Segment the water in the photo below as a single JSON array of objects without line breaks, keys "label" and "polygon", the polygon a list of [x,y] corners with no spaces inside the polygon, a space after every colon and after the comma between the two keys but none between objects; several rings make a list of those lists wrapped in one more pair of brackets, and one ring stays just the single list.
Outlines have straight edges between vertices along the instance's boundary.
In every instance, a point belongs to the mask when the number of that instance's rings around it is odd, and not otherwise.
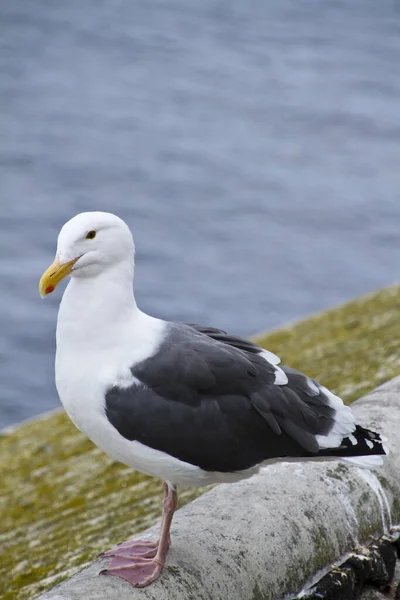
[{"label": "water", "polygon": [[82,210],[111,210],[127,220],[134,232],[137,246],[136,296],[143,310],[165,318],[212,324],[245,335],[282,324],[397,280],[400,261],[399,79],[400,29],[398,6],[386,0],[340,2],[287,0],[217,1],[98,0],[55,2],[48,0],[3,0],[0,11],[0,426],[15,422],[59,405],[53,381],[54,333],[60,291],[42,302],[37,293],[37,280],[53,258],[58,230],[65,220]]}]

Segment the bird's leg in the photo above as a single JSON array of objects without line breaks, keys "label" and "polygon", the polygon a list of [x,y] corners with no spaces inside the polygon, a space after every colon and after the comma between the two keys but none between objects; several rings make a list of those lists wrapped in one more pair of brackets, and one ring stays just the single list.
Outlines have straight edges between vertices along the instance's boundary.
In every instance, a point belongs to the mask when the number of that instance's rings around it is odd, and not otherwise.
[{"label": "bird's leg", "polygon": [[[121,543],[107,551],[100,554],[101,558],[117,556],[123,556],[149,558],[155,557],[159,546],[159,540],[137,539],[134,538]],[[164,501],[164,505],[168,495],[169,489],[167,483],[163,481]],[[163,509],[163,520],[164,518],[164,507]]]},{"label": "bird's leg", "polygon": [[177,494],[176,489],[172,487],[170,488],[166,482],[163,483],[164,490],[163,513],[159,543],[156,558],[160,563],[161,560],[163,566],[165,562],[166,555],[171,544],[170,533],[170,529],[174,513],[177,506]]},{"label": "bird's leg", "polygon": [[108,569],[101,571],[100,575],[113,575],[122,578],[130,583],[135,587],[145,587],[157,579],[160,575],[165,562],[167,553],[170,545],[170,529],[173,515],[177,505],[177,495],[176,490],[164,482],[164,492],[163,511],[160,538],[158,542],[151,542],[147,540],[128,541],[105,553],[101,556],[111,557]]}]

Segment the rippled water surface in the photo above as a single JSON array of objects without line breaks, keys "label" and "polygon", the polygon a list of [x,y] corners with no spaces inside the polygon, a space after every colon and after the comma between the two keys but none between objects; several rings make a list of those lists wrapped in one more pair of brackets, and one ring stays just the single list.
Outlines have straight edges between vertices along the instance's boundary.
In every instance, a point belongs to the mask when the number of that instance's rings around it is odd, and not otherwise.
[{"label": "rippled water surface", "polygon": [[400,16],[393,2],[360,0],[333,3],[295,0],[205,1],[70,0],[66,2],[3,0],[0,13],[0,425],[9,424],[58,405],[53,379],[54,333],[60,291],[41,302],[37,293],[37,281],[53,257],[57,233],[63,222],[81,210],[110,210],[125,218],[134,231],[137,248],[136,295],[142,309],[165,318],[213,324],[243,335],[276,326],[397,280],[400,267],[400,109],[399,94]]}]

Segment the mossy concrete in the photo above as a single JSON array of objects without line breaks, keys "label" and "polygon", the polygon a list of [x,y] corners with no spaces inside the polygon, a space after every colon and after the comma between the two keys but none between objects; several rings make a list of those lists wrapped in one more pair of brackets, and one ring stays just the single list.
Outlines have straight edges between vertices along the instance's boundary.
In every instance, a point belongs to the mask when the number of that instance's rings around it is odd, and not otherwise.
[{"label": "mossy concrete", "polygon": [[[123,465],[117,464],[96,448],[72,425],[64,413],[58,412],[0,434],[0,595],[3,600],[23,600],[32,598],[88,563],[103,549],[133,533],[143,530],[159,516],[161,495],[159,482],[131,471]],[[258,338],[258,342],[281,356],[283,362],[307,372],[350,401],[400,372],[400,287],[392,287]],[[204,490],[181,491],[181,503],[187,503]]]},{"label": "mossy concrete", "polygon": [[266,346],[282,358],[282,362],[307,373],[337,393],[348,403],[362,396],[372,389],[400,373],[400,286],[396,285],[362,297],[344,305],[308,318],[295,324],[261,336],[257,336],[256,341]]}]

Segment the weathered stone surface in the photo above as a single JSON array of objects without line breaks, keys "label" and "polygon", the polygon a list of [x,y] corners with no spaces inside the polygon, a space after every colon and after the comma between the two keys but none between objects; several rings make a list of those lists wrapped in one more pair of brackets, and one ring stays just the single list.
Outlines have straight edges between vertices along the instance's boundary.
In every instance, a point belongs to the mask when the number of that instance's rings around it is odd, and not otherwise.
[{"label": "weathered stone surface", "polygon": [[[289,594],[295,595],[308,579],[331,562],[355,548],[372,534],[380,534],[400,521],[400,403],[400,378],[396,378],[356,403],[354,409],[360,422],[385,432],[391,452],[383,467],[375,473],[339,462],[306,464],[284,463],[266,468],[260,475],[237,484],[219,486],[180,510],[173,523],[173,545],[162,579],[144,590],[136,590],[117,578],[98,577],[98,573],[108,563],[104,560],[98,560],[80,573],[41,596],[41,600],[135,600],[186,600],[274,600]],[[152,537],[157,535],[157,527],[153,527],[145,533]]]}]

